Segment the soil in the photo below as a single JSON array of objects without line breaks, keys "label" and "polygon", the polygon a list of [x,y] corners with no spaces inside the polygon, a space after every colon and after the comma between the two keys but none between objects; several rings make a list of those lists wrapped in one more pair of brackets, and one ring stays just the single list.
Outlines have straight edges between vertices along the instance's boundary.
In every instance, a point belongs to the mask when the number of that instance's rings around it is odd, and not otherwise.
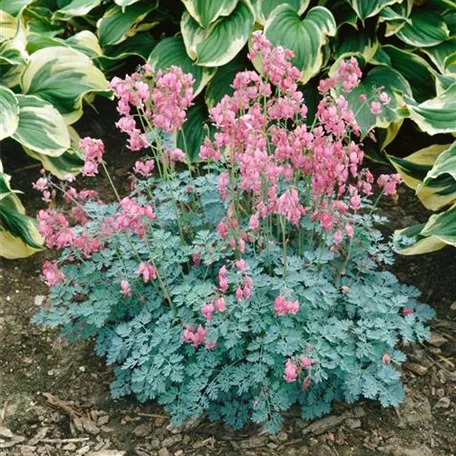
[{"label": "soil", "polygon": [[[69,343],[61,339],[57,330],[44,330],[30,324],[30,319],[46,299],[47,289],[40,278],[41,264],[50,252],[44,252],[23,260],[3,261],[0,272],[0,456],[64,455],[115,456],[127,455],[150,456],[260,455],[361,456],[385,455],[408,456],[456,456],[456,248],[447,248],[432,254],[415,257],[398,257],[393,270],[403,282],[417,286],[422,292],[422,301],[431,304],[438,313],[432,324],[433,336],[429,343],[406,348],[410,359],[402,368],[402,377],[408,394],[401,407],[384,409],[376,402],[362,401],[353,405],[337,404],[330,416],[310,423],[303,421],[291,410],[280,433],[271,437],[252,425],[238,433],[219,423],[193,422],[186,431],[169,428],[169,419],[158,406],[151,403],[141,405],[133,399],[112,400],[108,387],[114,376],[102,359],[94,355],[92,341]],[[115,114],[107,103],[101,103],[98,113],[89,113],[78,127],[82,134],[103,138],[109,151],[107,159],[119,185],[128,185],[124,177],[135,158],[128,151],[119,150],[120,139],[113,126]],[[40,171],[33,161],[25,162],[23,152],[15,150],[13,144],[5,143],[3,160],[13,179],[14,186],[27,192],[27,198],[23,198],[29,212],[33,213],[44,204],[30,189],[30,182],[35,181]],[[429,215],[409,190],[402,188],[397,206],[386,202],[381,210],[392,220],[385,228],[386,232],[418,222],[425,221]],[[104,179],[100,179],[101,185],[107,185]]]}]

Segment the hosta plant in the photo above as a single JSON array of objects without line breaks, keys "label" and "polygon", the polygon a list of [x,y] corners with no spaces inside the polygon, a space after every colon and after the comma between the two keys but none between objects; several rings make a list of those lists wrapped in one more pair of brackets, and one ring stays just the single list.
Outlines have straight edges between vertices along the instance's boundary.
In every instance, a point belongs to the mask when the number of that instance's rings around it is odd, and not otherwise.
[{"label": "hosta plant", "polygon": [[[68,338],[95,338],[96,352],[115,368],[116,379],[111,386],[113,396],[134,395],[141,401],[154,400],[161,404],[176,424],[205,413],[212,420],[222,419],[237,429],[249,421],[263,424],[271,433],[280,429],[281,413],[297,403],[305,420],[327,413],[335,400],[354,401],[361,397],[379,400],[385,406],[399,404],[404,396],[398,368],[405,358],[400,345],[428,337],[426,322],[434,314],[428,306],[417,303],[418,290],[401,284],[385,267],[393,262],[391,246],[374,227],[384,221],[371,202],[374,180],[369,170],[362,168],[363,152],[353,140],[361,132],[344,95],[333,97],[334,89],[348,94],[358,86],[361,73],[356,60],[343,61],[333,77],[320,82],[321,100],[313,126],[306,127],[307,108],[297,85],[302,73],[290,63],[293,53],[270,44],[260,33],[254,35],[250,57],[261,60],[263,76],[253,71],[239,72],[234,79],[232,96],[225,96],[210,112],[214,135],[206,138],[200,151],[201,166],[195,168],[175,143],[175,132],[182,129],[193,97],[193,77],[175,66],[163,74],[148,66],[124,79],[116,78],[110,83],[118,98],[119,119],[117,127],[128,135],[128,147],[133,151],[147,151],[134,165],[130,192],[123,196],[113,187],[113,202],[103,201],[97,192],[54,183],[47,175],[34,184],[48,201],[61,189],[65,200],[39,212],[39,229],[48,247],[60,250],[58,261],[45,261],[43,275],[50,288],[50,301],[33,320],[46,327],[60,327]],[[106,169],[103,159],[104,145],[99,139],[84,138],[80,144],[85,154],[84,174],[91,177]],[[381,115],[392,100],[380,90],[372,97],[362,96],[372,115]],[[377,200],[383,195],[395,195],[399,175],[380,175]]]}]

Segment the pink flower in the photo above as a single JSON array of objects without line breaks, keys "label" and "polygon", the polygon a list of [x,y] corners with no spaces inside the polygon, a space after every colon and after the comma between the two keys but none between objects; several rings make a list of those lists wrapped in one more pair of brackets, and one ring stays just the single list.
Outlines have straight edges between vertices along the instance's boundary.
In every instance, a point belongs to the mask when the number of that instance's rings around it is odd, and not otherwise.
[{"label": "pink flower", "polygon": [[294,188],[288,190],[279,198],[277,207],[277,211],[279,215],[285,216],[288,220],[296,225],[298,224],[304,212],[304,208],[299,202],[299,198],[297,190]]},{"label": "pink flower", "polygon": [[137,272],[140,276],[142,276],[144,283],[148,283],[149,282],[151,278],[156,279],[157,278],[156,271],[153,265],[150,264],[146,262],[141,262],[138,267]]},{"label": "pink flower", "polygon": [[226,308],[225,304],[225,300],[224,297],[219,297],[221,298],[216,299],[214,303],[214,305],[215,309],[219,312],[225,312]]},{"label": "pink flower", "polygon": [[45,178],[39,178],[36,182],[32,184],[33,188],[38,191],[43,192],[47,189],[48,184],[48,180]]},{"label": "pink flower", "polygon": [[393,196],[397,194],[396,188],[398,184],[402,183],[402,179],[400,174],[390,174],[392,175],[381,174],[377,180],[377,184],[382,188],[385,195],[389,195]]},{"label": "pink flower", "polygon": [[222,201],[225,201],[228,195],[229,176],[227,172],[223,172],[219,174],[217,187],[220,193]]},{"label": "pink flower", "polygon": [[283,297],[279,295],[275,298],[274,307],[275,312],[277,316],[283,316],[281,315],[291,314],[295,315],[298,313],[299,309],[299,302],[297,301],[288,301]]},{"label": "pink flower", "polygon": [[139,174],[146,178],[150,176],[151,175],[155,165],[153,160],[148,160],[143,162],[141,161],[136,161],[133,170],[136,174]]},{"label": "pink flower", "polygon": [[236,261],[235,262],[235,267],[241,272],[245,272],[247,268],[245,261],[246,260],[241,259]]},{"label": "pink flower", "polygon": [[244,294],[243,296],[243,289],[240,287],[239,286],[236,290],[235,295],[238,302],[240,302],[243,298]]},{"label": "pink flower", "polygon": [[345,286],[345,285],[341,287],[341,292],[344,294],[346,294],[350,292],[350,288],[349,286]]},{"label": "pink flower", "polygon": [[201,311],[204,317],[209,321],[213,320],[212,319],[212,315],[215,309],[214,305],[211,303],[207,303],[202,306]]},{"label": "pink flower", "polygon": [[283,378],[287,381],[285,382],[291,383],[295,381],[298,377],[298,370],[296,364],[290,359],[289,358],[286,362],[285,366],[285,370]]},{"label": "pink flower", "polygon": [[205,343],[206,341],[207,330],[200,324],[196,330],[190,326],[185,326],[182,337],[185,343],[191,343],[196,349],[200,345]]},{"label": "pink flower", "polygon": [[346,223],[345,227],[345,231],[347,235],[349,238],[353,238],[354,234],[354,230],[352,226],[348,223]]},{"label": "pink flower", "polygon": [[386,92],[382,92],[379,97],[379,99],[384,105],[388,105],[389,104],[391,100],[389,96]]},{"label": "pink flower", "polygon": [[414,310],[410,308],[405,308],[401,309],[401,314],[406,315],[410,315],[414,313]]},{"label": "pink flower", "polygon": [[381,114],[382,110],[382,105],[380,102],[374,101],[370,103],[370,111],[373,115],[377,116]]},{"label": "pink flower", "polygon": [[391,363],[391,359],[389,354],[385,352],[383,356],[382,357],[382,363],[385,364],[389,364]]},{"label": "pink flower", "polygon": [[123,280],[120,282],[121,288],[121,292],[126,296],[132,296],[132,292],[130,288],[129,283],[127,280]]},{"label": "pink flower", "polygon": [[311,368],[312,362],[310,358],[306,356],[302,356],[298,359],[300,360],[301,367],[306,370],[308,370]]},{"label": "pink flower", "polygon": [[45,279],[45,283],[50,287],[52,287],[63,281],[65,277],[63,273],[60,270],[55,263],[46,260],[43,264],[42,273]]},{"label": "pink flower", "polygon": [[343,237],[342,231],[338,230],[334,232],[334,241],[336,245],[340,245],[342,241]]}]

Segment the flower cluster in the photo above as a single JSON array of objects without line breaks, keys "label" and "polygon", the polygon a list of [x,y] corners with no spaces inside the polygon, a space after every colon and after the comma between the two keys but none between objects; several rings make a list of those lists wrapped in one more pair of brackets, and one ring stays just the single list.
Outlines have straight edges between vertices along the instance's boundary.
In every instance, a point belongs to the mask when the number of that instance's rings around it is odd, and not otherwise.
[{"label": "flower cluster", "polygon": [[[397,175],[380,175],[376,190],[374,175],[362,167],[364,158],[355,114],[350,108],[346,94],[357,88],[362,74],[355,58],[342,63],[334,75],[320,83],[321,99],[312,119],[298,85],[300,73],[292,64],[293,53],[280,47],[273,48],[261,33],[254,33],[250,57],[262,60],[263,74],[246,70],[235,75],[232,96],[225,96],[209,113],[215,132],[201,145],[199,170],[173,166],[176,161],[186,162],[186,154],[171,141],[182,126],[193,98],[192,77],[176,67],[157,73],[147,65],[124,79],[114,78],[110,85],[118,98],[119,128],[129,135],[129,149],[139,150],[150,146],[150,154],[135,161],[130,194],[116,197],[117,203],[104,204],[93,190],[77,190],[67,182],[57,185],[44,175],[33,185],[52,206],[39,212],[38,225],[48,247],[62,250],[59,261],[43,265],[43,277],[50,288],[51,306],[41,311],[36,321],[50,325],[61,324],[67,335],[96,338],[96,350],[115,366],[116,380],[111,387],[114,395],[136,394],[140,400],[157,399],[178,423],[207,412],[211,419],[223,419],[236,428],[250,420],[263,423],[272,431],[278,431],[281,411],[298,402],[306,419],[328,412],[333,401],[344,399],[351,402],[362,396],[380,400],[383,405],[397,405],[404,396],[395,367],[406,358],[398,349],[399,343],[423,339],[429,334],[424,324],[433,312],[416,301],[417,291],[399,284],[393,275],[378,266],[392,263],[392,254],[373,225],[380,220],[369,198],[375,193],[395,196],[400,179]],[[105,150],[101,142],[87,137],[80,142],[85,156],[84,175],[95,176]],[[378,101],[366,100],[373,112],[390,102],[388,95],[380,91]],[[57,189],[64,193],[62,206],[54,194]]]}]

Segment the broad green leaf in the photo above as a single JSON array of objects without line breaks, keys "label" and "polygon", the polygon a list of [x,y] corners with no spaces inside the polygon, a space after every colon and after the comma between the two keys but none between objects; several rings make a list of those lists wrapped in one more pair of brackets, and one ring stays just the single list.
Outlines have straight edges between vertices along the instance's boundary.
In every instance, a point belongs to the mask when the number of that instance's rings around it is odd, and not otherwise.
[{"label": "broad green leaf", "polygon": [[25,258],[30,256],[43,249],[41,248],[37,249],[29,246],[19,237],[13,236],[10,232],[3,230],[0,226],[0,257],[3,257],[7,259],[12,259]]},{"label": "broad green leaf", "polygon": [[24,146],[29,148],[39,153],[54,156],[60,155],[70,147],[70,140],[67,128],[64,119],[54,107],[39,97],[31,95],[16,95],[19,105],[19,121],[18,126],[12,138]]},{"label": "broad green leaf", "polygon": [[436,88],[436,92],[438,96],[440,95],[446,90],[454,84],[456,83],[456,73],[452,74],[442,75],[435,71],[433,71],[434,77],[435,75]]},{"label": "broad green leaf", "polygon": [[22,9],[28,6],[34,0],[0,0],[0,9],[13,16],[16,17]]},{"label": "broad green leaf", "polygon": [[363,21],[367,18],[377,15],[381,10],[387,6],[392,5],[396,3],[399,3],[403,0],[348,0],[352,7],[355,11],[359,18]]},{"label": "broad green leaf", "polygon": [[24,93],[36,95],[52,104],[64,117],[67,123],[70,124],[78,120],[82,114],[82,102],[85,95],[91,93],[99,93],[103,95],[108,95],[107,81],[101,71],[92,63],[91,59],[82,53],[66,47],[53,47],[39,50],[30,56],[30,63],[23,75],[21,84]]},{"label": "broad green leaf", "polygon": [[232,13],[238,2],[238,0],[211,0],[209,3],[205,0],[182,0],[188,12],[201,27],[206,28],[221,16],[228,16]]},{"label": "broad green leaf", "polygon": [[336,22],[338,29],[345,24],[349,24],[356,29],[358,25],[358,18],[355,11],[351,6],[348,0],[330,0],[323,5],[331,11]]},{"label": "broad green leaf", "polygon": [[439,154],[434,164],[427,174],[423,181],[417,188],[416,192],[425,207],[431,210],[436,211],[456,201],[456,142],[451,145],[448,145],[446,150]]},{"label": "broad green leaf", "polygon": [[424,48],[419,50],[427,55],[437,68],[441,74],[444,74],[451,71],[456,72],[456,71],[451,68],[446,68],[446,63],[447,59],[456,53],[456,37],[455,37],[436,46]]},{"label": "broad green leaf", "polygon": [[187,111],[187,119],[182,128],[178,133],[177,140],[177,146],[182,150],[186,152],[189,159],[192,162],[198,161],[199,157],[200,147],[209,131],[206,123],[208,119],[208,114],[206,104],[201,100],[197,100],[193,106]]},{"label": "broad green leaf", "polygon": [[449,29],[450,35],[450,36],[455,37],[456,35],[456,6],[453,10],[449,10],[444,13],[443,17]]},{"label": "broad green leaf", "polygon": [[[396,91],[411,96],[411,90],[410,86],[403,76],[397,71],[391,68],[382,65],[374,68],[364,75],[360,84],[351,92],[346,94],[339,89],[338,95],[343,95],[348,101],[352,111],[354,112],[363,137],[372,129],[376,127],[382,128],[386,128],[393,122],[399,121],[400,117],[397,111],[398,105],[395,95]],[[389,95],[391,101],[387,106],[383,106],[381,115],[375,116],[370,112],[370,101],[377,99],[380,88]],[[367,97],[367,102],[361,101],[360,96],[365,94]],[[337,61],[332,68],[339,66]]]},{"label": "broad green leaf", "polygon": [[117,5],[118,5],[124,10],[126,7],[138,2],[140,0],[114,0]]},{"label": "broad green leaf", "polygon": [[365,61],[368,62],[373,58],[377,51],[379,44],[377,36],[362,28],[356,29],[348,24],[346,24],[338,28],[338,34],[335,40],[334,47],[335,47],[334,54],[334,58],[336,59],[345,54],[346,55],[354,54],[358,53],[362,55]]},{"label": "broad green leaf", "polygon": [[87,15],[90,11],[102,3],[102,0],[72,0],[62,8],[54,12],[52,19],[58,21],[65,21],[69,20],[74,17]]},{"label": "broad green leaf", "polygon": [[123,12],[121,7],[117,5],[110,6],[101,19],[97,22],[99,40],[102,47],[109,45],[113,45],[117,44],[136,33],[136,28],[141,21],[152,11],[156,9],[158,5],[158,0],[153,0],[146,3],[137,3],[127,7]]},{"label": "broad green leaf", "polygon": [[185,73],[191,73],[195,79],[194,88],[194,92],[195,96],[200,93],[217,71],[215,68],[208,68],[195,65],[192,60],[188,57],[182,37],[170,37],[160,41],[153,50],[148,59],[148,63],[155,68],[164,70],[174,65],[176,66],[180,66]]},{"label": "broad green leaf", "polygon": [[274,9],[278,6],[283,4],[287,4],[291,6],[298,14],[298,15],[302,15],[309,6],[310,0],[252,0],[252,5],[255,11],[256,21],[262,25],[264,25],[269,16]]},{"label": "broad green leaf", "polygon": [[266,22],[264,30],[266,36],[274,46],[280,45],[293,51],[295,55],[293,62],[302,73],[301,83],[304,83],[320,72],[324,60],[323,47],[327,42],[329,37],[336,35],[336,24],[334,18],[329,10],[323,7],[315,7],[309,10],[303,21],[293,8],[288,5],[283,5],[276,8],[271,14]]},{"label": "broad green leaf", "polygon": [[0,41],[13,38],[16,34],[17,28],[17,19],[13,16],[2,10],[0,10]]},{"label": "broad green leaf", "polygon": [[4,174],[1,168],[0,177],[0,188],[1,192],[0,199],[0,256],[11,259],[16,258],[22,258],[30,255],[41,249],[43,244],[43,240],[38,231],[36,220],[25,215],[25,210],[15,191],[11,190],[10,185],[10,176]]},{"label": "broad green leaf", "polygon": [[76,175],[80,173],[84,164],[83,155],[79,147],[80,138],[76,131],[69,125],[68,130],[70,137],[70,147],[62,154],[58,156],[51,156],[37,153],[27,148],[23,148],[27,154],[33,158],[41,162],[44,168],[51,172],[55,176],[60,179],[65,179],[65,176],[70,173]]},{"label": "broad green leaf", "polygon": [[27,63],[28,55],[24,45],[21,40],[13,39],[11,40],[6,40],[0,43],[0,64],[3,65],[7,64],[14,65],[24,65]]},{"label": "broad green leaf", "polygon": [[400,73],[410,84],[414,98],[419,102],[432,98],[436,96],[435,83],[435,78],[431,68],[428,62],[414,53],[409,51],[400,49],[391,45],[387,45],[382,48],[389,58],[389,65]]},{"label": "broad green leaf", "polygon": [[401,175],[406,185],[415,190],[416,190],[431,169],[440,154],[448,148],[448,144],[436,144],[422,149],[404,158],[388,155],[389,159],[397,171]]},{"label": "broad green leaf", "polygon": [[435,237],[425,237],[420,234],[425,224],[420,224],[409,227],[405,229],[396,231],[395,235],[407,236],[406,237],[412,239],[412,244],[405,246],[397,251],[402,255],[416,255],[428,253],[436,251],[441,249],[445,247],[446,243]]},{"label": "broad green leaf", "polygon": [[409,20],[401,29],[397,31],[396,36],[405,43],[411,46],[422,47],[429,47],[437,45],[449,38],[449,31],[447,25],[439,13],[432,11],[424,11],[417,9],[412,11]]},{"label": "broad green leaf", "polygon": [[8,137],[13,135],[17,128],[19,121],[19,104],[17,99],[14,93],[6,87],[0,86],[0,141]]},{"label": "broad green leaf", "polygon": [[410,117],[423,131],[431,135],[442,133],[452,133],[456,132],[456,84],[453,85],[436,97],[419,104],[414,100],[408,96],[404,96],[404,100],[408,109]]},{"label": "broad green leaf", "polygon": [[188,13],[183,15],[181,23],[181,28],[188,55],[195,60],[197,65],[209,67],[216,67],[224,65],[233,59],[247,42],[251,34],[254,23],[254,15],[251,5],[245,0],[239,0],[236,7],[229,16],[224,17],[220,17],[206,29],[199,26],[196,21],[192,19]]},{"label": "broad green leaf", "polygon": [[410,15],[412,11],[413,7],[413,0],[401,0],[401,1],[390,6],[385,7],[380,11],[378,20],[381,22],[398,21],[402,21],[406,22]]},{"label": "broad green leaf", "polygon": [[139,33],[127,39],[116,45],[103,47],[103,55],[97,58],[97,61],[105,71],[111,69],[117,62],[127,58],[127,57],[135,55],[141,57],[144,61],[148,58],[157,43],[155,39],[148,33]]},{"label": "broad green leaf", "polygon": [[81,52],[91,58],[95,58],[102,55],[102,51],[99,45],[96,35],[89,31],[82,31],[72,36],[65,40],[55,37],[32,33],[28,37],[27,49],[30,54],[32,54],[37,51],[49,47],[60,47],[62,46],[72,48]]},{"label": "broad green leaf", "polygon": [[443,242],[449,245],[456,246],[456,205],[454,205],[446,211],[439,214],[432,215],[419,234],[425,237],[434,237]]},{"label": "broad green leaf", "polygon": [[217,70],[215,75],[208,84],[205,94],[206,105],[210,108],[214,107],[225,95],[232,95],[233,91],[232,84],[237,73],[246,70],[246,63],[242,58],[238,56],[230,62],[219,68]]}]

